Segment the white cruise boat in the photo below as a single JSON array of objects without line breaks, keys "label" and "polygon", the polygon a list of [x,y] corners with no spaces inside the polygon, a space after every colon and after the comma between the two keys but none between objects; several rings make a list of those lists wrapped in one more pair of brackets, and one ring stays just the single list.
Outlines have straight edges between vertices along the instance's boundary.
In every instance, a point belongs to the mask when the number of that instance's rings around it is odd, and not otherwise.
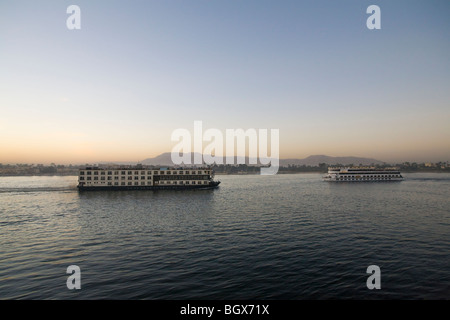
[{"label": "white cruise boat", "polygon": [[323,178],[324,181],[335,182],[379,182],[402,181],[403,177],[398,169],[399,168],[387,168],[365,167],[329,167],[328,172]]},{"label": "white cruise boat", "polygon": [[141,165],[124,167],[116,166],[107,167],[103,168],[99,167],[87,167],[79,170],[78,189],[81,190],[177,190],[183,189],[213,189],[218,187],[221,181],[213,181],[214,173],[212,169],[208,168],[163,168],[145,167]]}]

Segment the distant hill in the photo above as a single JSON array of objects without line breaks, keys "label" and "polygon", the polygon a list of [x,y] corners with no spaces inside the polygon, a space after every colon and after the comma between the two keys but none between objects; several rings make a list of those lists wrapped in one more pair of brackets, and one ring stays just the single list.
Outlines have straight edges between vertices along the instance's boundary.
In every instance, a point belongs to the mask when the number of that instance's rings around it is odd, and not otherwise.
[{"label": "distant hill", "polygon": [[[325,163],[329,165],[334,165],[338,164],[347,165],[353,164],[354,165],[362,165],[383,164],[384,162],[375,159],[349,156],[347,157],[334,157],[323,155],[313,155],[303,159],[280,159],[280,166],[297,165],[313,166],[317,166],[321,163]],[[152,158],[147,158],[140,162],[144,165],[167,166],[172,166],[171,153],[167,152]],[[194,153],[190,153],[191,159],[191,163],[193,163]],[[249,158],[245,156],[245,163],[248,164],[249,162]],[[244,160],[241,156],[239,160]],[[234,163],[237,163],[236,157]]]},{"label": "distant hill", "polygon": [[[171,157],[171,153],[170,152],[166,152],[166,153],[161,154],[153,158],[149,158],[145,159],[141,162],[144,165],[166,166],[172,166],[173,164]],[[192,164],[194,161],[194,153],[190,153],[191,161]]]},{"label": "distant hill", "polygon": [[349,156],[345,157],[334,157],[323,155],[313,155],[303,159],[280,159],[280,166],[295,165],[317,166],[321,163],[325,163],[329,165],[334,165],[338,164],[347,165],[353,164],[354,165],[365,165],[380,164],[384,164],[384,162],[375,159]]}]

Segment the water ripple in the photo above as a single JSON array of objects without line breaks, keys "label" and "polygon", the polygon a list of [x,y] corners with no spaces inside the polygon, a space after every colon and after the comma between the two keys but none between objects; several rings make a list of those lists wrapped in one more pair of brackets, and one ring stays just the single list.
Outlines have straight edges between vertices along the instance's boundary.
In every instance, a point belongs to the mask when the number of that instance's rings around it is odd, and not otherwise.
[{"label": "water ripple", "polygon": [[[211,192],[110,192],[78,193],[75,187],[76,177],[10,178],[0,180],[0,298],[5,299],[435,299],[449,299],[450,285],[448,267],[450,259],[450,204],[448,198],[450,175],[407,174],[407,180],[394,184],[335,185],[322,182],[319,175],[311,174],[274,176],[269,179],[259,176],[223,176],[220,188]],[[66,267],[73,264],[79,265],[82,271],[82,290],[72,292],[66,288]],[[366,267],[373,264],[379,265],[382,271],[382,289],[376,292],[366,289]]]}]

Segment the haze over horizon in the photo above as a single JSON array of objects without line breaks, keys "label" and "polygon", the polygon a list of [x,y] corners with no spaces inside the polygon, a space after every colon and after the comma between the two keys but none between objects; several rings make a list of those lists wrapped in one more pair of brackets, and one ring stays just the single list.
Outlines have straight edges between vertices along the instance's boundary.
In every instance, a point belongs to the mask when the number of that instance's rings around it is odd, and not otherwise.
[{"label": "haze over horizon", "polygon": [[[340,164],[347,165],[351,163],[355,165],[360,165],[358,161],[353,161],[356,159],[364,160],[362,165],[377,164],[391,164],[393,165],[407,162],[414,163],[430,163],[430,161],[411,161],[407,160],[395,161],[385,161],[382,159],[377,159],[368,157],[347,155],[341,156],[326,155],[320,154],[322,155],[312,155],[302,158],[279,158],[280,162],[280,166],[286,166],[287,164],[314,165],[321,163],[334,164]],[[38,164],[49,165],[53,164],[58,165],[87,165],[110,164],[130,164],[170,165],[166,162],[170,160],[170,152],[166,152],[152,157],[148,157],[144,159],[114,160],[101,160],[82,162],[64,162],[60,163],[52,161],[50,162],[30,162],[26,163],[22,162],[0,163],[6,165],[26,164],[30,165],[32,164],[36,165]],[[336,161],[329,162],[322,159],[323,158],[329,158]],[[158,159],[164,159],[164,162],[158,163],[154,161]],[[223,156],[223,164],[228,164],[225,156]],[[337,161],[341,159],[349,159],[347,161]],[[317,164],[307,164],[312,161]],[[233,164],[238,164],[235,159]],[[248,154],[244,158],[249,159]],[[242,160],[242,156],[236,156]],[[449,162],[447,161],[435,161],[438,162]],[[298,161],[303,162],[299,164]],[[193,161],[192,155],[191,160]]]},{"label": "haze over horizon", "polygon": [[[175,144],[170,135],[175,129],[184,128],[192,132],[194,121],[202,120],[205,128],[230,129],[280,129],[280,159],[305,158],[311,155],[348,156],[372,158],[390,163],[450,161],[450,18],[450,4],[447,0],[421,1],[292,1],[247,0],[213,1],[202,0],[180,1],[136,1],[131,4],[124,1],[18,1],[0,2],[0,163],[96,163],[104,161],[138,161],[170,151]],[[77,4],[81,10],[81,30],[69,30],[66,26],[67,6]],[[381,30],[368,30],[366,8],[373,3],[381,7]]]}]

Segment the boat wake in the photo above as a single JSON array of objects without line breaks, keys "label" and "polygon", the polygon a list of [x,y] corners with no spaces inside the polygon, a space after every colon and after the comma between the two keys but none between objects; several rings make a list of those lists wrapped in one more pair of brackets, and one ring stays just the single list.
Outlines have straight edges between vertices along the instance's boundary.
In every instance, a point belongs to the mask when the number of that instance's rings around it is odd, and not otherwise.
[{"label": "boat wake", "polygon": [[9,187],[7,188],[0,188],[0,193],[30,193],[51,192],[72,192],[77,191],[76,185],[72,186],[56,187],[30,187],[22,188],[24,187],[14,188]]}]

